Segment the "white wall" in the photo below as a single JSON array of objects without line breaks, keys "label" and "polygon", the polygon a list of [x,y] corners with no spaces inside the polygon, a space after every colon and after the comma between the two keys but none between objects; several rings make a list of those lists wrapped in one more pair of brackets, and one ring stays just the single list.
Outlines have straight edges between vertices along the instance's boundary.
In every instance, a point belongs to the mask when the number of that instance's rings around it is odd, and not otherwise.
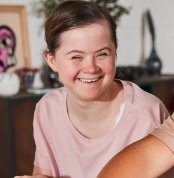
[{"label": "white wall", "polygon": [[[140,61],[142,57],[142,39],[141,35],[142,27],[142,16],[144,12],[149,8],[153,19],[156,32],[156,46],[158,54],[161,59],[163,63],[163,67],[162,72],[165,73],[174,73],[174,8],[174,1],[168,0],[129,0],[120,0],[120,3],[126,6],[131,6],[132,8],[130,15],[122,17],[121,22],[118,28],[119,49],[118,54],[118,64],[132,64],[137,65]],[[145,31],[144,54],[144,58],[148,58],[151,48],[151,41],[150,37],[149,30],[146,25]]]},{"label": "white wall", "polygon": [[[132,7],[130,14],[122,17],[118,29],[118,38],[119,42],[118,55],[118,65],[138,65],[143,55],[143,58],[147,58],[149,56],[151,47],[151,41],[148,29],[146,26],[145,31],[145,37],[144,44],[143,46],[141,33],[142,29],[142,16],[144,12],[148,9],[150,9],[151,13],[154,23],[156,31],[156,46],[158,54],[161,59],[163,63],[162,73],[174,73],[174,18],[174,1],[170,0],[119,0],[120,4],[130,7]],[[42,53],[45,48],[43,29],[42,26],[43,22],[43,18],[37,16],[34,12],[36,5],[39,0],[0,0],[0,4],[22,4],[26,5],[27,9],[29,40],[31,56],[31,63],[33,67],[41,67],[43,63]]]}]

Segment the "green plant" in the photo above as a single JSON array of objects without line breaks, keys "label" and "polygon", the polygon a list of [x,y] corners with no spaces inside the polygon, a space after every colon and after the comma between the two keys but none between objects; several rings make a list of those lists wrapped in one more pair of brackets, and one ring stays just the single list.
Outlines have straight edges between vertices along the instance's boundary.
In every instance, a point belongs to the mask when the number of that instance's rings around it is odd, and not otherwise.
[{"label": "green plant", "polygon": [[[124,15],[129,14],[130,10],[130,8],[125,7],[119,4],[118,1],[119,0],[91,0],[89,1],[95,2],[100,5],[106,8],[110,14],[116,22],[117,24],[119,21],[121,16]],[[55,6],[59,4],[64,1],[66,0],[40,0],[41,6],[39,10],[39,14],[44,14],[42,15],[47,16],[50,12],[51,10],[55,8]]]},{"label": "green plant", "polygon": [[129,14],[130,10],[130,8],[125,7],[119,4],[118,1],[119,0],[91,0],[89,1],[95,2],[100,5],[106,8],[110,14],[117,23],[119,22],[121,16],[124,15]]}]

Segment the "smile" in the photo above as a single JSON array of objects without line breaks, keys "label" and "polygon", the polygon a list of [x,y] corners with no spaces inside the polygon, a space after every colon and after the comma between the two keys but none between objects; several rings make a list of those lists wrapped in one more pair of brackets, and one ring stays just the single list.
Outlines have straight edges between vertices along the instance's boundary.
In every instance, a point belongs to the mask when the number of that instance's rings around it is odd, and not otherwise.
[{"label": "smile", "polygon": [[81,81],[86,83],[90,83],[95,82],[99,80],[99,78],[95,78],[97,79],[78,79]]}]

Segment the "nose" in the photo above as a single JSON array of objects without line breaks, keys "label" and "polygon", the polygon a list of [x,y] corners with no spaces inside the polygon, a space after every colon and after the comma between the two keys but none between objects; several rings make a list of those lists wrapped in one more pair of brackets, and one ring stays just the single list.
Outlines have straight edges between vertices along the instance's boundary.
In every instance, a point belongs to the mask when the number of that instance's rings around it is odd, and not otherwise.
[{"label": "nose", "polygon": [[100,68],[97,64],[95,59],[91,57],[86,59],[85,58],[83,65],[83,70],[81,70],[85,73],[91,73],[92,74],[97,72],[101,69]]}]

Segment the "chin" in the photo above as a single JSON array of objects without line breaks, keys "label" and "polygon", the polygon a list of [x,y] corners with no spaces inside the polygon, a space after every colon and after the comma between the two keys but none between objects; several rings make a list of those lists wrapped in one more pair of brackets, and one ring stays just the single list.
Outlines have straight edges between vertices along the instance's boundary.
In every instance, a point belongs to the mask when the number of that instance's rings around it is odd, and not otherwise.
[{"label": "chin", "polygon": [[84,94],[85,93],[81,94],[80,98],[85,101],[92,101],[97,100],[101,97],[101,93],[91,92],[86,93]]}]

